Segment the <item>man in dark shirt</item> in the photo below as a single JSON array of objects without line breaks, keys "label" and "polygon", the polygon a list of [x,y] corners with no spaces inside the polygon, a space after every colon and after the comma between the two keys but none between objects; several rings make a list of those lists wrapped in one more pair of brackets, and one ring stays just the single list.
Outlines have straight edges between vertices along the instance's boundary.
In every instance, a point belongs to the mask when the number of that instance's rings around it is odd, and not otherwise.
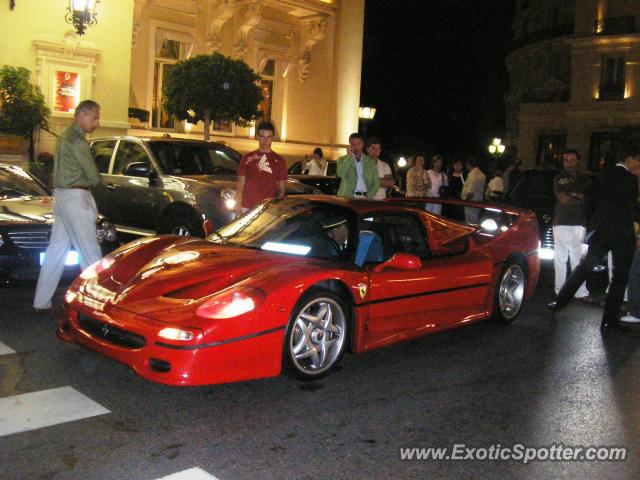
[{"label": "man in dark shirt", "polygon": [[[579,153],[574,149],[568,149],[562,155],[563,171],[554,178],[553,184],[554,194],[556,201],[553,222],[554,250],[555,292],[557,296],[567,278],[567,262],[569,261],[571,269],[575,269],[582,257],[582,246],[586,233],[586,225],[585,202],[589,186],[589,178],[578,171]],[[579,288],[576,294],[576,298],[588,300],[589,294],[584,282]]]},{"label": "man in dark shirt", "polygon": [[557,301],[548,305],[552,310],[558,311],[567,305],[594,266],[611,250],[613,261],[612,278],[606,298],[601,326],[602,330],[625,328],[619,323],[620,308],[623,300],[635,247],[635,239],[633,223],[637,215],[638,181],[636,177],[640,172],[640,149],[632,149],[625,154],[624,160],[602,174],[596,183],[593,194],[596,210],[594,216],[594,230],[589,241],[588,253],[571,275],[558,294]]}]

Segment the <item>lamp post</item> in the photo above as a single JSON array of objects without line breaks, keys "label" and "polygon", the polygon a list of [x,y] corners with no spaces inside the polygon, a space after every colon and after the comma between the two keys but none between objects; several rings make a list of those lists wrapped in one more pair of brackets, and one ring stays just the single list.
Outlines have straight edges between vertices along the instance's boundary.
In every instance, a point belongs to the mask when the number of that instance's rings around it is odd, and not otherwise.
[{"label": "lamp post", "polygon": [[359,118],[362,123],[363,127],[363,135],[367,138],[367,131],[368,123],[372,121],[376,113],[376,108],[372,107],[359,107]]},{"label": "lamp post", "polygon": [[65,17],[66,22],[73,25],[78,35],[83,35],[87,27],[92,27],[96,25],[97,21],[96,17],[97,13],[97,5],[101,0],[69,0],[69,5]]},{"label": "lamp post", "polygon": [[497,157],[502,155],[505,151],[506,147],[502,142],[500,138],[494,138],[492,142],[488,147],[488,150],[490,154]]},{"label": "lamp post", "polygon": [[408,163],[406,158],[402,156],[397,159],[396,164],[398,168],[398,177],[399,187],[400,191],[404,191],[403,186],[404,181],[405,177],[405,171],[404,171],[407,166]]}]

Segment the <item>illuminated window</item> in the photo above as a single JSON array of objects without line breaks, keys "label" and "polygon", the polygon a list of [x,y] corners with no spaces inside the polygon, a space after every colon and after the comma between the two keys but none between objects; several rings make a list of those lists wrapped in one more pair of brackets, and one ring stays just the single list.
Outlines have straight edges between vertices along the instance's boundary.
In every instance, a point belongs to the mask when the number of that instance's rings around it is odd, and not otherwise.
[{"label": "illuminated window", "polygon": [[537,139],[536,160],[536,165],[554,165],[559,166],[561,154],[566,149],[566,133],[557,133],[545,133],[539,134]]},{"label": "illuminated window", "polygon": [[276,62],[272,59],[268,59],[260,72],[261,76],[261,80],[260,84],[263,96],[263,101],[259,104],[259,109],[262,113],[262,120],[271,122],[272,118],[273,92]]},{"label": "illuminated window", "polygon": [[156,57],[154,65],[154,77],[152,107],[152,127],[157,128],[170,129],[174,128],[175,119],[166,112],[162,104],[162,87],[165,76],[173,67],[177,61],[189,58],[193,45],[194,44],[166,38],[167,33],[159,29],[156,38]]},{"label": "illuminated window", "polygon": [[623,100],[625,91],[626,63],[624,56],[604,56],[601,65],[601,78],[599,92],[599,100],[603,101],[612,100]]}]

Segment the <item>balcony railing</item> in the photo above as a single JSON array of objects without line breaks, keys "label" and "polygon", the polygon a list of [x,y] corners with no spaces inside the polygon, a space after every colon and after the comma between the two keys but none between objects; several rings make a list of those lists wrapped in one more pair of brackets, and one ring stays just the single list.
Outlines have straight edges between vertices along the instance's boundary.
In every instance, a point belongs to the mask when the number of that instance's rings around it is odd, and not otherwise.
[{"label": "balcony railing", "polygon": [[601,84],[599,87],[599,95],[598,99],[601,101],[617,101],[624,100],[625,90],[625,85],[621,83],[616,83],[614,84]]},{"label": "balcony railing", "polygon": [[526,45],[559,37],[574,35],[575,29],[573,22],[550,28],[529,33],[516,39],[513,44],[513,50],[516,50]]},{"label": "balcony railing", "polygon": [[626,16],[622,17],[608,17],[601,19],[594,20],[594,25],[593,34],[598,36],[611,35],[624,35],[637,33],[636,20],[634,16]]}]

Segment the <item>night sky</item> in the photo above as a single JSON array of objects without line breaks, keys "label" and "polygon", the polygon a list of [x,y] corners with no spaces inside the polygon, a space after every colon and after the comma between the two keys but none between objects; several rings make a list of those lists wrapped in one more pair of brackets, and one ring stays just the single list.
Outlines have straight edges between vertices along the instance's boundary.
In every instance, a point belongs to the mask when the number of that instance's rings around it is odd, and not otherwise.
[{"label": "night sky", "polygon": [[512,40],[513,0],[365,0],[365,30],[361,105],[377,107],[376,117],[367,129],[367,134],[381,136],[387,157],[423,150],[429,154],[440,153],[447,158],[484,153],[490,139],[503,133],[505,126],[504,97],[508,90],[508,78],[505,62]]}]

